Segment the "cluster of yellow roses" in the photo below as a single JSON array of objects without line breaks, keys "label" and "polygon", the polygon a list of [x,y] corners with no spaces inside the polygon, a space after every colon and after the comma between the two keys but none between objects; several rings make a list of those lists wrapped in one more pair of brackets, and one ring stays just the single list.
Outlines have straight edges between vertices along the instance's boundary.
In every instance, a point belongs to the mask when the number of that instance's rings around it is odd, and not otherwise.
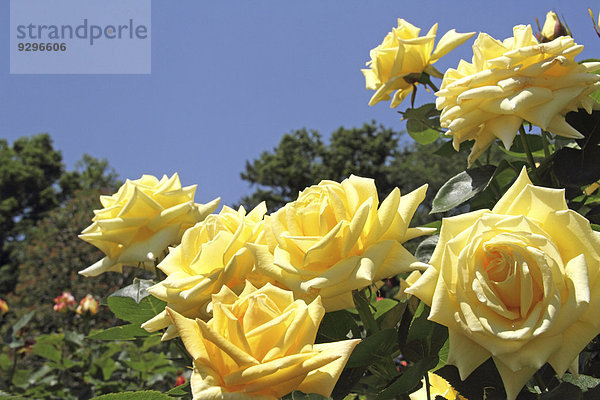
[{"label": "cluster of yellow roses", "polygon": [[[314,345],[316,333],[324,312],[352,307],[351,291],[406,271],[421,269],[424,273],[405,291],[431,306],[430,319],[448,327],[450,335],[449,362],[457,365],[463,378],[492,356],[503,379],[509,399],[514,399],[524,384],[547,361],[559,375],[576,366],[577,355],[600,330],[600,234],[592,230],[588,221],[566,206],[563,191],[533,186],[524,171],[492,210],[479,210],[443,220],[440,238],[429,265],[420,264],[402,245],[405,240],[432,232],[428,228],[409,228],[410,220],[425,194],[426,185],[402,197],[396,188],[380,205],[373,180],[352,176],[341,183],[326,181],[303,190],[296,200],[268,216],[263,203],[249,213],[224,207],[219,214],[210,214],[185,231],[181,228],[190,222],[189,214],[208,207],[193,203],[193,190],[180,187],[177,175],[160,181],[148,176],[127,183],[118,191],[132,193],[128,198],[119,194],[120,204],[97,212],[92,228],[94,241],[111,242],[124,254],[129,248],[152,242],[148,236],[149,224],[171,231],[183,232],[158,266],[168,277],[148,291],[168,303],[166,310],[143,325],[149,331],[167,328],[164,339],[181,336],[195,363],[191,381],[194,398],[242,398],[273,399],[297,389],[329,396],[357,340]],[[186,213],[173,213],[169,208],[179,208],[186,203]],[[140,264],[149,260],[140,251]],[[119,252],[109,255],[119,260]],[[145,196],[135,195],[144,189]]]},{"label": "cluster of yellow roses", "polygon": [[[588,95],[600,88],[600,75],[588,73],[600,69],[600,62],[577,63],[573,58],[584,49],[569,36],[554,37],[556,23],[560,23],[554,13],[549,12],[542,36],[550,41],[539,43],[530,26],[519,25],[514,27],[512,37],[499,41],[485,33],[480,33],[473,45],[472,63],[461,60],[456,69],[449,68],[444,74],[440,90],[435,93],[437,110],[441,110],[440,124],[452,138],[456,151],[464,140],[475,140],[468,162],[470,166],[497,138],[502,141],[506,149],[510,148],[517,132],[524,122],[532,123],[551,133],[569,138],[583,138],[581,134],[566,122],[564,116],[568,112],[583,108],[590,114],[597,103]],[[437,23],[423,38],[419,36],[420,29],[399,18],[397,27],[384,39],[383,43],[371,51],[371,60],[366,64],[371,68],[362,70],[365,76],[367,89],[376,90],[369,105],[388,99],[395,90],[391,106],[396,107],[413,89],[422,73],[443,77],[432,65],[441,57],[471,37],[475,33],[457,34],[453,30],[445,34],[433,51]]]},{"label": "cluster of yellow roses", "polygon": [[329,396],[358,339],[315,345],[316,334],[324,312],[353,307],[351,292],[422,265],[401,245],[404,241],[435,231],[428,228],[411,228],[408,224],[425,195],[426,185],[402,197],[397,187],[380,205],[374,180],[352,176],[342,182],[324,181],[301,192],[296,200],[267,216],[264,202],[248,213],[241,206],[238,212],[226,206],[217,214],[206,215],[217,208],[218,199],[206,205],[194,204],[194,187],[182,188],[176,174],[159,180],[147,175],[135,181],[128,180],[115,195],[102,198],[105,208],[95,211],[94,223],[79,236],[103,250],[108,256],[80,273],[89,276],[112,270],[120,270],[125,263],[147,265],[170,245],[174,245],[158,266],[168,277],[148,290],[152,295],[167,302],[167,309],[142,325],[148,332],[166,328],[164,340],[180,335],[194,360],[194,372],[190,381],[195,398],[237,398],[235,393],[259,399],[278,398],[296,389]]},{"label": "cluster of yellow roses", "polygon": [[[194,202],[195,186],[182,187],[177,174],[159,179],[149,175],[125,183],[115,195],[101,197],[103,209],[96,210],[92,225],[79,236],[102,250],[107,256],[80,273],[91,277],[107,271],[121,271],[123,265],[154,266],[155,260],[167,278],[147,290],[167,303],[166,309],[142,325],[149,332],[165,329],[163,340],[180,336],[194,361],[191,383],[194,399],[276,399],[296,389],[329,396],[358,340],[314,344],[323,313],[353,307],[352,292],[401,273],[412,272],[401,294],[415,296],[431,307],[430,319],[449,328],[449,363],[457,366],[463,379],[491,357],[503,379],[508,399],[514,400],[528,379],[547,361],[560,376],[568,369],[577,370],[577,355],[600,330],[600,234],[592,230],[589,221],[567,207],[563,191],[533,186],[524,170],[492,210],[479,210],[445,219],[430,264],[421,263],[402,246],[406,240],[432,233],[434,229],[409,227],[411,219],[425,197],[426,185],[403,196],[397,188],[380,203],[373,179],[352,176],[340,183],[326,180],[301,192],[297,198],[269,216],[264,202],[249,212],[225,207],[214,215],[220,199],[202,205]],[[513,37],[501,42],[481,33],[475,42],[472,63],[461,61],[457,69],[447,70],[437,97],[441,125],[452,135],[455,147],[465,140],[476,140],[468,163],[472,163],[498,137],[508,149],[524,120],[556,134],[573,138],[582,136],[565,122],[564,113],[581,106],[591,113],[590,92],[600,87],[600,76],[588,73],[600,64],[574,62],[582,47],[566,36],[539,43],[528,26],[516,26]],[[475,34],[446,33],[433,50],[437,24],[422,38],[418,28],[401,19],[399,24],[371,54],[370,69],[363,70],[368,88],[376,90],[370,104],[392,97],[393,108],[413,90],[421,73],[442,76],[431,64]],[[439,392],[458,394],[447,387]]]}]

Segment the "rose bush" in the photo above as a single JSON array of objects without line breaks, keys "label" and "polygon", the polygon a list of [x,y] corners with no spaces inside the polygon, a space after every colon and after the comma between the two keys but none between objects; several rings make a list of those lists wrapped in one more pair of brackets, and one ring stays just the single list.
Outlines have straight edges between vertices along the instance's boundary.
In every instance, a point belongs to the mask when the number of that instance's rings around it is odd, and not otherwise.
[{"label": "rose bush", "polygon": [[435,231],[428,228],[409,228],[410,221],[416,209],[425,197],[426,185],[402,197],[397,187],[380,205],[374,180],[352,176],[341,183],[326,180],[302,191],[297,199],[265,218],[265,232],[268,245],[252,245],[257,258],[256,270],[285,285],[301,298],[310,299],[320,295],[327,311],[353,307],[352,290],[361,289],[378,281],[415,268],[418,264],[417,259],[402,246],[404,241]]},{"label": "rose bush", "polygon": [[348,358],[359,340],[348,340],[332,343],[314,344],[318,327],[324,313],[319,297],[308,305],[302,300],[295,300],[292,293],[268,284],[258,290],[248,282],[239,297],[224,285],[219,293],[212,296],[213,318],[207,322],[186,318],[171,309],[167,310],[194,362],[191,386],[194,399],[258,399],[262,400],[277,399],[295,390],[329,396]]},{"label": "rose bush", "polygon": [[431,306],[429,319],[448,327],[450,346],[448,363],[456,365],[463,380],[482,363],[492,357],[502,379],[509,399],[514,399],[528,379],[547,361],[560,377],[571,365],[576,371],[578,354],[600,331],[600,234],[592,230],[588,221],[577,213],[567,208],[562,190],[533,186],[524,169],[517,180],[491,210],[480,210],[444,219],[439,240],[430,261],[431,265],[419,280],[406,291]]},{"label": "rose bush", "polygon": [[366,82],[367,89],[376,91],[369,102],[371,106],[383,100],[389,100],[391,93],[396,92],[393,96],[391,107],[396,107],[412,92],[417,80],[415,76],[408,76],[414,74],[419,75],[423,72],[438,77],[443,76],[432,66],[435,62],[474,35],[474,33],[459,34],[452,30],[446,33],[439,41],[434,51],[434,43],[436,36],[438,24],[434,24],[425,36],[419,37],[420,29],[411,24],[403,19],[398,19],[398,27],[387,34],[382,43],[370,52],[371,60],[366,63],[369,69],[362,69]]},{"label": "rose bush", "polygon": [[116,193],[110,196],[101,196],[100,200],[104,208],[94,211],[93,223],[83,231],[79,237],[97,247],[107,255],[103,258],[79,273],[85,276],[96,276],[107,271],[122,271],[123,265],[147,265],[154,268],[154,260],[170,245],[178,244],[184,232],[216,209],[219,199],[203,204],[194,203],[195,185],[182,188],[178,175],[176,172],[170,179],[165,176],[159,181],[155,176],[143,175],[140,179],[127,181]]},{"label": "rose bush", "polygon": [[[205,308],[211,299],[211,295],[218,292],[224,286],[241,290],[246,279],[260,286],[266,283],[267,279],[253,272],[254,259],[247,247],[247,243],[260,242],[263,236],[263,217],[266,212],[266,203],[262,203],[247,214],[243,206],[237,211],[225,206],[219,214],[211,214],[204,220],[185,232],[179,246],[170,249],[169,253],[157,267],[167,274],[166,279],[148,289],[153,296],[165,301],[171,309],[188,317],[211,318]],[[154,331],[171,326],[165,334],[164,339],[174,336],[175,332],[168,314],[164,311],[142,325],[149,331]]]},{"label": "rose bush", "polygon": [[470,166],[498,137],[508,150],[522,124],[525,120],[554,134],[569,138],[583,138],[581,134],[567,123],[564,117],[567,112],[583,108],[590,114],[597,103],[588,95],[600,87],[600,76],[588,73],[599,68],[600,63],[594,62],[578,63],[573,59],[584,48],[569,37],[564,36],[547,43],[538,43],[530,26],[519,25],[513,28],[514,36],[501,42],[484,33],[480,33],[473,46],[473,59],[471,64],[461,59],[457,69],[447,69],[436,102],[437,109],[441,110],[440,125],[448,129],[447,133],[453,136],[453,145],[457,151],[464,140],[476,140],[468,159]]}]

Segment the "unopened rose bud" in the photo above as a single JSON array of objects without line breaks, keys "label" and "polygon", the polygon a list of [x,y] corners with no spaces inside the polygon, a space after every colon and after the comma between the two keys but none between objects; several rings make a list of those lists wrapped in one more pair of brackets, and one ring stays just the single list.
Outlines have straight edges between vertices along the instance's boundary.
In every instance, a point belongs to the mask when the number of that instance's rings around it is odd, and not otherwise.
[{"label": "unopened rose bud", "polygon": [[540,42],[549,42],[559,37],[564,36],[571,36],[570,30],[561,21],[557,14],[553,11],[549,11],[546,16],[546,19],[542,29],[539,35]]},{"label": "unopened rose bud", "polygon": [[98,302],[92,295],[88,294],[81,300],[76,310],[76,314],[82,315],[88,313],[91,315],[95,315],[98,311]]}]

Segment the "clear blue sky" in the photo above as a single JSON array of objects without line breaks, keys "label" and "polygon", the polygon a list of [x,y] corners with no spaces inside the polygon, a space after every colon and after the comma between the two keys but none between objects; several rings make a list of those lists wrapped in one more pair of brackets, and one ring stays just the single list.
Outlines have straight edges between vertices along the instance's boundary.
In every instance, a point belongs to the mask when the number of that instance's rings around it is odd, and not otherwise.
[{"label": "clear blue sky", "polygon": [[[0,53],[0,136],[11,141],[21,136],[49,132],[70,170],[83,153],[107,159],[123,178],[137,178],[144,173],[159,175],[179,172],[183,184],[199,184],[196,201],[203,202],[221,195],[225,204],[233,203],[252,190],[238,177],[247,161],[276,146],[284,133],[304,127],[317,130],[326,136],[340,126],[358,126],[373,119],[391,128],[404,129],[397,113],[383,103],[370,108],[367,104],[372,92],[366,91],[360,70],[369,57],[369,50],[377,46],[399,16],[427,31],[433,23],[440,22],[438,37],[453,27],[459,32],[484,31],[499,39],[509,36],[517,23],[534,24],[536,15],[542,22],[548,9],[554,9],[566,18],[577,42],[587,47],[579,58],[600,57],[600,40],[594,33],[586,8],[592,6],[597,14],[600,9],[599,1],[490,1],[308,0],[296,1],[270,0],[202,0],[152,0],[152,73],[148,75],[9,75],[9,1],[0,2],[0,42],[3,49]],[[456,65],[460,57],[470,60],[472,39],[438,63],[439,70]],[[420,100],[434,100],[422,91]]]}]

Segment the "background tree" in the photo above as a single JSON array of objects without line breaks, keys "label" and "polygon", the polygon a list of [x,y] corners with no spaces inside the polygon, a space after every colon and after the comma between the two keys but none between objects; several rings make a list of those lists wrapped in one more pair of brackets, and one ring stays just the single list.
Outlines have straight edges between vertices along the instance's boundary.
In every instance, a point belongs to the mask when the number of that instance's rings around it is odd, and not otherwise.
[{"label": "background tree", "polygon": [[75,170],[67,172],[63,163],[61,152],[53,148],[52,140],[47,133],[17,139],[11,146],[6,140],[0,140],[0,298],[13,290],[18,279],[18,267],[24,262],[27,255],[29,243],[37,224],[52,210],[56,209],[78,195],[81,190],[92,190],[110,192],[120,185],[117,175],[108,165],[107,160],[99,160],[85,154],[77,164]]}]

